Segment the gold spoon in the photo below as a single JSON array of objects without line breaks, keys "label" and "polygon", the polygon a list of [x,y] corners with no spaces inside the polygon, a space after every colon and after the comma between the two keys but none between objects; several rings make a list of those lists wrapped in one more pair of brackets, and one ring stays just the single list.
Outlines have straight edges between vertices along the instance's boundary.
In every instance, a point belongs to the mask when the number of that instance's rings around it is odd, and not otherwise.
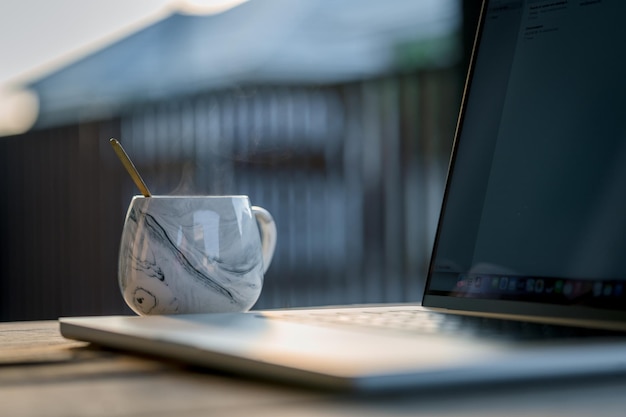
[{"label": "gold spoon", "polygon": [[114,138],[110,138],[110,143],[118,157],[137,186],[144,197],[151,197],[151,194],[136,168],[123,148],[120,142]]}]

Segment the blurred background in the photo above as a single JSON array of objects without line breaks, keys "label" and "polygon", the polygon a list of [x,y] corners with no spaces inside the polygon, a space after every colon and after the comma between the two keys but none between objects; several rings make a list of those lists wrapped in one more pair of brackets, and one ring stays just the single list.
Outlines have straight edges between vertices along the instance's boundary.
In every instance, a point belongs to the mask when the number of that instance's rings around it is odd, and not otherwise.
[{"label": "blurred background", "polygon": [[274,215],[278,229],[277,250],[255,309],[352,303],[420,301],[435,230],[469,55],[480,6],[480,0],[234,0],[102,0],[86,2],[79,0],[0,0],[0,278],[0,320],[54,319],[62,315],[128,314],[117,285],[117,252],[126,209],[136,189],[109,146],[109,137],[119,138],[154,194],[245,194]]}]

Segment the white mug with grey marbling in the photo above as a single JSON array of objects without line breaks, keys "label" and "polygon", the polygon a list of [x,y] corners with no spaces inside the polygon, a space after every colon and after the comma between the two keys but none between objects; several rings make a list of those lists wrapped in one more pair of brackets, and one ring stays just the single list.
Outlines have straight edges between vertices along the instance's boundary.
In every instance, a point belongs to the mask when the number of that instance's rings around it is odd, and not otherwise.
[{"label": "white mug with grey marbling", "polygon": [[262,208],[250,205],[248,196],[135,196],[130,203],[123,229],[119,256],[118,275],[119,283],[124,299],[131,309],[141,315],[248,311],[259,297],[263,285],[264,275],[270,265],[276,242],[276,226],[270,213]]}]

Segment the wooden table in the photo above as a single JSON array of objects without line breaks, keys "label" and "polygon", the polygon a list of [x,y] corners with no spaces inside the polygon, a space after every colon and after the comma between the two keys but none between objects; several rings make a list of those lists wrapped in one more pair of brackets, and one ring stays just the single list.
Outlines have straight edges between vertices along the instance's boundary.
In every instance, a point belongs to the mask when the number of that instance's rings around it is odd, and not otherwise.
[{"label": "wooden table", "polygon": [[444,391],[396,393],[392,395],[362,396],[315,391],[251,380],[190,367],[178,363],[129,355],[63,339],[60,335],[56,321],[0,323],[0,416],[229,416],[299,416],[470,416],[626,416],[626,375],[602,379],[519,384],[495,387],[459,387]]}]

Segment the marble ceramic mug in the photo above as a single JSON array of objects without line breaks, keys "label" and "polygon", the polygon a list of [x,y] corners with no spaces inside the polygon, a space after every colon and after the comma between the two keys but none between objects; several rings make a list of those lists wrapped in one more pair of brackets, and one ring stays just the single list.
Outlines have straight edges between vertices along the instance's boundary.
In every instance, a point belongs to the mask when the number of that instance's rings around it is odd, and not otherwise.
[{"label": "marble ceramic mug", "polygon": [[253,306],[261,292],[264,276],[273,256],[276,240],[276,227],[271,214],[261,207],[251,206],[247,196],[135,196],[130,203],[123,229],[119,257],[118,273],[119,285],[125,300],[132,310],[141,315],[246,311]]}]

